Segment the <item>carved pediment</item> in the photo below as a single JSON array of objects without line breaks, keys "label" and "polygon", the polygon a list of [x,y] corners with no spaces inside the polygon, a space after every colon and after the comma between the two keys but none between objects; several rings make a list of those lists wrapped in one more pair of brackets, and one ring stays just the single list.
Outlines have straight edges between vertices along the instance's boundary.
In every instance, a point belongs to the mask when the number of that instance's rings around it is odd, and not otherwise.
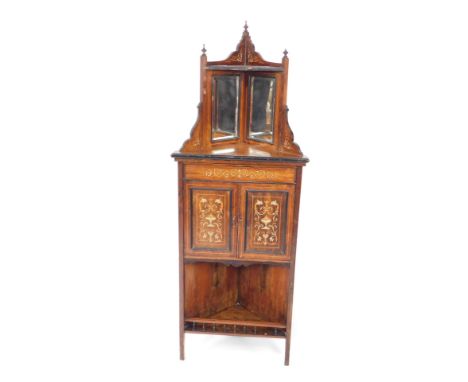
[{"label": "carved pediment", "polygon": [[255,51],[255,47],[250,36],[247,23],[245,23],[243,32],[242,37],[236,48],[236,50],[230,54],[228,58],[222,61],[210,62],[210,64],[238,65],[261,65],[278,66],[282,64],[269,62],[263,59],[259,53]]}]

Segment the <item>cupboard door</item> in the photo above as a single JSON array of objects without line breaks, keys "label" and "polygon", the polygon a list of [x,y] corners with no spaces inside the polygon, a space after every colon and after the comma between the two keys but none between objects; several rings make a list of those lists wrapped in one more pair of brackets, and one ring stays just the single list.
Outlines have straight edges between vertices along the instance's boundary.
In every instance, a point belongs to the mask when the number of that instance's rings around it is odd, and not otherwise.
[{"label": "cupboard door", "polygon": [[200,256],[207,257],[235,257],[236,241],[235,225],[233,223],[235,203],[235,186],[221,183],[218,187],[208,183],[195,182],[186,184],[185,211],[186,220],[185,229],[185,248],[186,256],[191,256],[196,257]]},{"label": "cupboard door", "polygon": [[285,185],[266,185],[257,184],[253,185],[245,185],[241,186],[241,200],[239,220],[240,226],[240,246],[239,257],[249,259],[253,259],[287,261],[290,257],[290,238],[292,237],[294,192],[293,186]]}]

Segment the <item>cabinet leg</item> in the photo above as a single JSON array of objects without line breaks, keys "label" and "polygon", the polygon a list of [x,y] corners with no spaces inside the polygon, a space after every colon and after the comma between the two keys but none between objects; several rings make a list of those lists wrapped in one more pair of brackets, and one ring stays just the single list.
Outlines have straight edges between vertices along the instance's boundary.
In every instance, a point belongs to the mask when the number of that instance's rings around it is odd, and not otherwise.
[{"label": "cabinet leg", "polygon": [[286,338],[285,347],[285,359],[284,364],[285,366],[289,366],[290,350],[290,335],[288,334]]},{"label": "cabinet leg", "polygon": [[185,348],[184,344],[185,340],[185,334],[182,330],[180,333],[180,360],[184,360],[185,358]]}]

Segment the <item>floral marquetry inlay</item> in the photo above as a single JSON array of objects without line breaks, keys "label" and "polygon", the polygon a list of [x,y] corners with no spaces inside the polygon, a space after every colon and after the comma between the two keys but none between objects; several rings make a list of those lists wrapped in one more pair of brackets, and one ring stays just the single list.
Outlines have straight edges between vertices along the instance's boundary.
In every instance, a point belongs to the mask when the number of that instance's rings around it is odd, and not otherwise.
[{"label": "floral marquetry inlay", "polygon": [[278,173],[273,170],[263,169],[241,168],[207,168],[204,173],[206,177],[219,178],[228,178],[249,179],[268,180],[273,179],[278,176]]},{"label": "floral marquetry inlay", "polygon": [[288,192],[284,191],[262,191],[248,190],[246,193],[246,213],[247,221],[245,233],[245,246],[244,250],[248,253],[261,253],[273,255],[284,255],[286,245],[285,241],[287,209]]},{"label": "floral marquetry inlay", "polygon": [[198,240],[201,242],[216,243],[222,243],[224,240],[224,230],[223,226],[224,222],[224,197],[215,197],[211,195],[199,195],[198,206],[199,227],[198,236]]},{"label": "floral marquetry inlay", "polygon": [[254,240],[257,245],[277,245],[278,241],[279,219],[279,214],[280,204],[278,200],[268,200],[256,199],[254,207]]},{"label": "floral marquetry inlay", "polygon": [[295,168],[268,167],[260,166],[256,167],[246,166],[233,166],[213,165],[209,166],[203,165],[187,164],[185,170],[185,179],[204,180],[218,180],[238,182],[253,182],[257,181],[268,182],[295,183]]},{"label": "floral marquetry inlay", "polygon": [[213,250],[220,251],[230,251],[230,230],[231,208],[231,190],[217,189],[194,189],[191,190],[191,221],[190,225],[191,237],[191,250],[209,251]]}]

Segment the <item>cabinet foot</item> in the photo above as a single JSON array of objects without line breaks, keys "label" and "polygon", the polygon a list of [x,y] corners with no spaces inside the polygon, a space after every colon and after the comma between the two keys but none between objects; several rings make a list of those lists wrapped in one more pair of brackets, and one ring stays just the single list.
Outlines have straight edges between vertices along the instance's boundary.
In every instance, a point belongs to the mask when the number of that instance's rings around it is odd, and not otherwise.
[{"label": "cabinet foot", "polygon": [[185,348],[184,344],[185,340],[185,333],[180,333],[180,359],[182,362],[185,358]]},{"label": "cabinet foot", "polygon": [[289,366],[290,350],[290,339],[289,334],[286,338],[285,347],[285,359],[284,364],[285,366]]}]

